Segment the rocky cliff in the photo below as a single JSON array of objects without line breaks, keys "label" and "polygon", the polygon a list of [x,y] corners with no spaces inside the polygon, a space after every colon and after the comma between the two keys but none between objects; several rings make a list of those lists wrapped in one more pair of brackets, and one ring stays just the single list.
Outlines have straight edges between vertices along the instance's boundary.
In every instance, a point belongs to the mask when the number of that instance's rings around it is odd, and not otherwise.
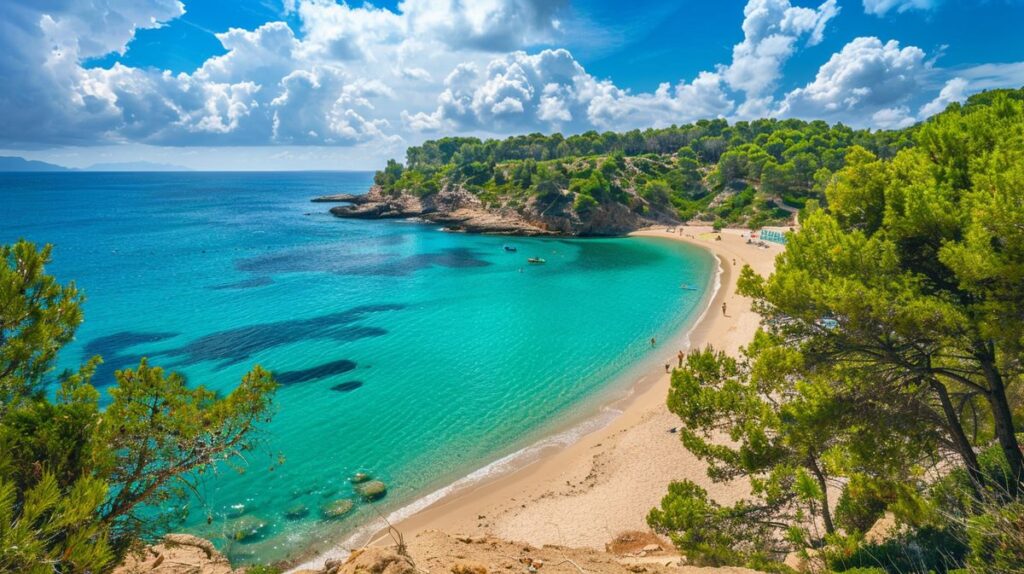
[{"label": "rocky cliff", "polygon": [[487,536],[474,537],[456,536],[437,531],[424,531],[409,539],[405,548],[393,546],[375,546],[354,551],[348,559],[341,561],[330,561],[320,570],[297,571],[293,574],[573,574],[759,574],[744,568],[702,568],[689,565],[673,550],[663,550],[664,542],[636,548],[618,548],[605,551],[557,546],[537,547]]},{"label": "rocky cliff", "polygon": [[451,231],[516,235],[615,236],[658,223],[678,223],[676,219],[667,214],[643,215],[619,202],[610,202],[577,210],[569,197],[560,195],[545,197],[532,196],[521,202],[508,201],[487,203],[478,196],[458,186],[448,185],[436,193],[419,196],[409,193],[388,194],[380,186],[373,186],[366,195],[350,195],[344,194],[318,197],[311,201],[345,203],[330,209],[331,214],[342,218],[365,219],[414,218],[443,225]]},{"label": "rocky cliff", "polygon": [[114,569],[113,574],[244,574],[245,569],[234,569],[228,560],[208,540],[185,534],[167,534],[160,543],[147,547],[136,553],[129,555],[121,565]]},{"label": "rocky cliff", "polygon": [[[611,542],[604,551],[556,546],[538,547],[488,536],[459,536],[436,531],[423,531],[408,539],[402,547],[379,545],[355,550],[345,560],[327,560],[323,566],[313,570],[292,570],[292,574],[564,574],[736,574],[760,574],[744,568],[702,568],[690,565],[666,542],[649,533],[624,533]],[[189,535],[170,534],[159,544],[144,549],[141,554],[129,556],[112,574],[246,574],[249,568],[234,569],[210,542]],[[260,572],[279,570],[273,567]]]}]

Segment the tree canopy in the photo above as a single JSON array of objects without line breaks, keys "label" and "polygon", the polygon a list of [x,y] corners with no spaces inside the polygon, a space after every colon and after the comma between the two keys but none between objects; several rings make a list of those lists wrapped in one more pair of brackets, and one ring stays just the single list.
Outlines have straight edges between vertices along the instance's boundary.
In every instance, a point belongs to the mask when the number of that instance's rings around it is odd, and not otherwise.
[{"label": "tree canopy", "polygon": [[74,373],[55,373],[55,363],[60,349],[71,340],[81,319],[82,294],[72,285],[61,285],[44,271],[53,250],[23,241],[0,248],[0,392],[0,571],[39,573],[106,572],[138,541],[160,534],[182,517],[183,499],[194,490],[202,472],[257,446],[259,427],[269,418],[276,384],[269,372],[257,366],[244,376],[239,386],[223,397],[201,386],[188,386],[179,374],[166,374],[143,359],[137,368],[118,371],[108,407],[100,408],[100,393],[90,382],[100,358],[95,357]]},{"label": "tree canopy", "polygon": [[[1022,572],[1021,563],[994,569],[1020,558],[1024,541],[990,526],[1007,523],[1006,507],[1020,505],[1024,491],[1024,453],[1021,449],[1024,303],[1024,103],[1016,91],[953,106],[913,130],[914,143],[889,158],[857,145],[846,151],[845,165],[824,181],[822,204],[810,202],[770,277],[760,277],[748,267],[741,272],[739,292],[752,297],[764,329],[738,361],[711,350],[695,353],[674,376],[668,406],[684,421],[683,446],[709,462],[709,475],[717,481],[741,476],[751,482],[751,497],[731,507],[720,507],[693,483],[676,484],[649,518],[652,525],[671,534],[681,548],[712,563],[749,563],[780,559],[786,551],[820,546],[834,569],[870,565],[856,557],[926,547],[936,551],[922,572],[984,563],[991,572]],[[868,549],[859,536],[886,509],[913,528],[905,538]],[[877,565],[897,573],[896,561]]]},{"label": "tree canopy", "polygon": [[479,195],[486,203],[519,209],[530,196],[551,203],[567,196],[566,204],[586,207],[616,201],[644,214],[651,212],[678,219],[700,218],[753,225],[789,220],[790,212],[780,207],[801,208],[808,198],[821,197],[820,179],[843,167],[846,152],[857,145],[887,159],[911,143],[910,132],[855,130],[841,124],[831,126],[822,121],[768,119],[730,123],[719,118],[687,125],[616,133],[589,132],[572,136],[532,134],[494,140],[460,137],[441,138],[408,148],[405,166],[392,159],[375,176],[375,183],[387,192],[429,195],[453,185]]},{"label": "tree canopy", "polygon": [[[375,176],[375,183],[387,192],[431,195],[453,185],[476,194],[487,204],[521,210],[529,197],[553,206],[565,196],[565,204],[587,208],[602,202],[619,202],[638,212],[685,220],[695,219],[756,227],[790,220],[792,210],[802,209],[809,200],[824,201],[825,184],[842,168],[871,161],[887,161],[923,140],[917,136],[920,125],[900,130],[866,130],[820,121],[765,119],[730,123],[722,118],[663,128],[600,133],[593,131],[567,137],[560,134],[526,134],[499,140],[468,137],[446,137],[407,148],[405,165],[391,159]],[[970,97],[962,109],[988,106],[997,97],[1020,101],[1024,98],[1023,89],[990,91]],[[586,191],[595,171],[600,172],[612,193],[594,195]],[[859,193],[872,193],[870,186],[858,186],[856,178],[870,176],[870,166],[864,166],[861,173],[846,173]]]}]

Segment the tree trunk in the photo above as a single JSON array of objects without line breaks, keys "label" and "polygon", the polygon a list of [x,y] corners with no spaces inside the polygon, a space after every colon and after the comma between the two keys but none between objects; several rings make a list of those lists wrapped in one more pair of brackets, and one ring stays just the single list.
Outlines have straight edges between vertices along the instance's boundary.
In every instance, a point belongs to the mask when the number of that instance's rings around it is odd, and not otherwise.
[{"label": "tree trunk", "polygon": [[991,391],[986,394],[992,412],[995,430],[1001,449],[1008,464],[1012,479],[1009,485],[1011,497],[1016,495],[1024,478],[1024,455],[1016,438],[1012,412],[1009,406],[1002,377],[992,360],[986,359],[981,362],[982,368]]},{"label": "tree trunk", "polygon": [[822,497],[820,502],[822,507],[822,516],[825,528],[827,534],[833,534],[835,529],[829,505],[829,499],[827,489],[827,483],[824,475],[821,471],[816,460],[812,457],[810,461],[810,466],[812,471],[816,478],[822,493]]},{"label": "tree trunk", "polygon": [[948,428],[958,452],[964,463],[972,484],[973,495],[975,499],[979,498],[985,481],[978,462],[976,454],[963,428],[961,421],[949,396],[947,388],[939,380],[931,379],[930,386],[938,397],[947,421]]}]

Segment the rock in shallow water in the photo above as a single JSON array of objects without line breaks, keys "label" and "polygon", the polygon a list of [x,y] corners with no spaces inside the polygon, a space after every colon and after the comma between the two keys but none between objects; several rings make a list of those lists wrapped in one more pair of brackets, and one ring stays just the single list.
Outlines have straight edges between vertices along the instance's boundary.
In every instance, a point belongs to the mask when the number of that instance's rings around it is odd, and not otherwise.
[{"label": "rock in shallow water", "polygon": [[368,501],[378,500],[386,495],[387,489],[386,484],[378,480],[372,480],[361,484],[356,487],[357,491],[362,498]]},{"label": "rock in shallow water", "polygon": [[253,540],[261,536],[268,525],[268,522],[258,517],[250,516],[246,516],[229,523],[226,529],[226,536],[232,540],[239,542],[245,542]]},{"label": "rock in shallow water", "polygon": [[354,507],[354,503],[348,499],[339,499],[341,500],[336,500],[324,506],[322,510],[322,515],[328,519],[334,519],[342,517],[352,511]]},{"label": "rock in shallow water", "polygon": [[295,520],[300,519],[308,515],[309,511],[308,507],[304,504],[297,504],[290,507],[286,510],[284,514],[287,519],[291,520]]}]

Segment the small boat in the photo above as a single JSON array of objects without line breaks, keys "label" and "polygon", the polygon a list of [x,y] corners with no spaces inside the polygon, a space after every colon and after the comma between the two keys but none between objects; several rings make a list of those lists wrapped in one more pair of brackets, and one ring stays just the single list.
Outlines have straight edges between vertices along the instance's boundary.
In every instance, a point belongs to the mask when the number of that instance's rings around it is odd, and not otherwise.
[{"label": "small boat", "polygon": [[546,263],[545,259],[537,257],[530,257],[532,258],[528,258],[528,263],[533,264],[542,264]]},{"label": "small boat", "polygon": [[503,246],[504,251],[509,252],[516,252],[517,248],[514,246],[507,244]]}]

